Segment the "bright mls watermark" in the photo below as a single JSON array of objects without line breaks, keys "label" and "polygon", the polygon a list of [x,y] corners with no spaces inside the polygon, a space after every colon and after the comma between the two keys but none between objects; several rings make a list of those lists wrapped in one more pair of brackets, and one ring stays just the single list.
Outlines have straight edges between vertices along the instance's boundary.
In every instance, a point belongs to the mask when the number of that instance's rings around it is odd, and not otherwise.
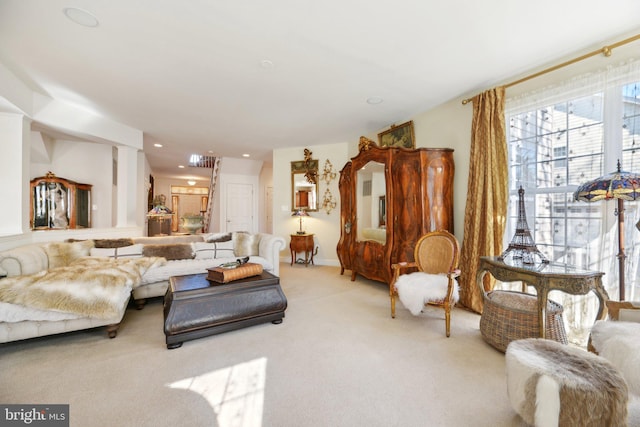
[{"label": "bright mls watermark", "polygon": [[69,404],[36,405],[32,404],[18,404],[4,405],[0,404],[0,427],[30,426],[43,427],[69,427]]}]

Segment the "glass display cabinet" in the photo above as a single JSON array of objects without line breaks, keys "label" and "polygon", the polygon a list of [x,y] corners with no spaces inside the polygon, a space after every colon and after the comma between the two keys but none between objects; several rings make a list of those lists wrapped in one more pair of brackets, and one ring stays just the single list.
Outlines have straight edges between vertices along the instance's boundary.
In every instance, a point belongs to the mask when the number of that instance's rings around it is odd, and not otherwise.
[{"label": "glass display cabinet", "polygon": [[56,176],[49,171],[45,176],[35,178],[30,182],[31,192],[31,229],[36,230],[45,230],[91,228],[91,193],[92,185],[79,183]]}]

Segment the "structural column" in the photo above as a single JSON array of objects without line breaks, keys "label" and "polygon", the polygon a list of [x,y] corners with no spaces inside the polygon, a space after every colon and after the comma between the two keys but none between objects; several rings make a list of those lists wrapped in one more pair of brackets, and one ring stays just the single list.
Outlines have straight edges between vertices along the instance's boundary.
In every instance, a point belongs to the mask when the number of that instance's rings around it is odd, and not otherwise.
[{"label": "structural column", "polygon": [[0,236],[6,236],[23,234],[30,230],[29,221],[30,179],[29,174],[30,152],[30,120],[22,114],[0,113],[0,164],[0,180],[3,186],[2,203],[2,209],[0,209]]},{"label": "structural column", "polygon": [[117,218],[116,227],[132,227],[136,226],[137,203],[138,187],[137,156],[138,150],[134,148],[126,146],[116,145],[117,154],[116,189],[117,198],[116,202],[117,208]]}]

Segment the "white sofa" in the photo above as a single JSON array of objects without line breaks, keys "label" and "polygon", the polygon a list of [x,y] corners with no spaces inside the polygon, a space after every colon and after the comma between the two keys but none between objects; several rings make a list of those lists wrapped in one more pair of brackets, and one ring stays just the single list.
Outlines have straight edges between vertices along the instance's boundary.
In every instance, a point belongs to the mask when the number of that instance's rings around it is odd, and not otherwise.
[{"label": "white sofa", "polygon": [[[142,285],[133,289],[133,297],[138,308],[143,308],[146,298],[165,296],[170,276],[205,273],[207,268],[214,267],[223,263],[232,262],[243,256],[250,256],[249,262],[261,264],[264,270],[279,277],[279,261],[280,251],[285,248],[285,240],[281,237],[264,233],[257,233],[245,238],[245,250],[240,249],[238,240],[247,233],[232,233],[232,240],[219,242],[204,240],[216,240],[216,234],[205,235],[153,237],[133,238],[134,243],[141,245],[167,245],[185,243],[190,243],[193,248],[194,258],[169,260],[166,265],[148,271],[142,278]],[[156,255],[162,255],[160,250]]]},{"label": "white sofa", "polygon": [[[108,257],[121,260],[126,259],[159,257],[164,253],[168,253],[168,259],[164,265],[155,265],[142,273],[140,281],[131,287],[131,292],[111,317],[99,318],[68,313],[38,309],[0,301],[0,343],[102,326],[107,326],[108,335],[112,338],[116,336],[119,323],[124,315],[129,301],[128,296],[132,294],[138,308],[142,308],[147,298],[164,296],[167,289],[170,276],[202,273],[206,273],[206,269],[227,262],[234,261],[241,256],[250,256],[249,262],[260,263],[264,270],[279,276],[279,252],[285,248],[285,238],[268,234],[260,233],[250,235],[246,233],[233,233],[231,240],[224,242],[204,241],[220,239],[220,234],[131,238],[124,246],[95,248],[93,240],[88,255],[101,258]],[[38,274],[44,274],[53,265],[50,259],[50,244],[30,244],[0,252],[0,276],[13,277]],[[3,284],[0,278],[0,289]],[[67,243],[73,245],[80,242]]]}]

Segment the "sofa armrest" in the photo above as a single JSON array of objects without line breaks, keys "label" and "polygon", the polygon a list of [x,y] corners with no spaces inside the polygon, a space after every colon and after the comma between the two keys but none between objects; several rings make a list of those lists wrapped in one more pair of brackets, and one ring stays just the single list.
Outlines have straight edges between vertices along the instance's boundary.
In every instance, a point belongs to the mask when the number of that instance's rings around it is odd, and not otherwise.
[{"label": "sofa armrest", "polygon": [[49,264],[47,255],[42,245],[38,244],[31,244],[11,249],[0,253],[0,270],[9,277],[36,273],[48,269]]},{"label": "sofa armrest", "polygon": [[258,250],[259,254],[258,255],[268,260],[273,266],[273,274],[279,277],[279,269],[280,251],[284,250],[286,245],[285,239],[282,237],[270,234],[262,233],[258,233],[260,237]]}]

